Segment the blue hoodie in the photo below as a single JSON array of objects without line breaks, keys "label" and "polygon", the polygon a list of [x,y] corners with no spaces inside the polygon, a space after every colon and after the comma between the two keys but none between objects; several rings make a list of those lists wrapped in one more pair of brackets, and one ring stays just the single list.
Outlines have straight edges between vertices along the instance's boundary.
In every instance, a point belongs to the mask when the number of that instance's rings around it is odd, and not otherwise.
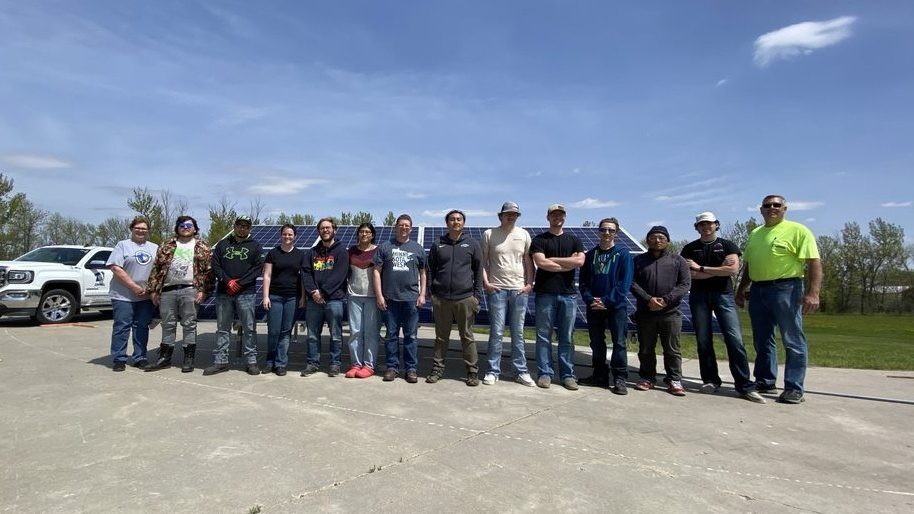
[{"label": "blue hoodie", "polygon": [[585,253],[585,262],[579,272],[579,289],[585,305],[589,306],[595,298],[601,298],[604,305],[608,308],[625,309],[627,305],[627,296],[632,284],[634,273],[633,258],[628,250],[615,245],[610,250],[602,250],[597,246]]}]

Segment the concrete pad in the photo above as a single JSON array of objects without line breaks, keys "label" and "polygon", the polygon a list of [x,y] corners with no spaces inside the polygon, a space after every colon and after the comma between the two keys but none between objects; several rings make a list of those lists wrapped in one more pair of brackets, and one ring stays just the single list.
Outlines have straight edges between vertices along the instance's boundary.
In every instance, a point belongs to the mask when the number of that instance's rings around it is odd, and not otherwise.
[{"label": "concrete pad", "polygon": [[[263,512],[356,511],[639,512],[914,512],[914,436],[910,427],[914,405],[914,373],[812,368],[807,376],[807,402],[798,406],[775,404],[756,405],[738,398],[730,386],[713,395],[697,394],[697,361],[683,363],[689,395],[679,399],[659,390],[616,396],[604,389],[583,387],[573,393],[554,383],[549,390],[515,385],[506,373],[495,386],[466,387],[459,350],[450,352],[446,378],[437,384],[330,378],[323,373],[301,378],[304,356],[301,340],[293,346],[289,375],[248,376],[239,366],[227,373],[204,378],[200,370],[212,361],[214,322],[201,322],[197,371],[185,375],[177,368],[147,374],[129,367],[125,373],[111,373],[108,352],[111,321],[97,316],[67,327],[39,327],[24,321],[0,320],[0,456],[0,512],[189,512],[194,511],[245,512],[260,504]],[[421,376],[430,369],[431,328],[422,327]],[[150,334],[155,348],[161,334],[158,328]],[[578,362],[589,363],[589,355],[579,351]],[[591,374],[581,365],[578,376]]]}]

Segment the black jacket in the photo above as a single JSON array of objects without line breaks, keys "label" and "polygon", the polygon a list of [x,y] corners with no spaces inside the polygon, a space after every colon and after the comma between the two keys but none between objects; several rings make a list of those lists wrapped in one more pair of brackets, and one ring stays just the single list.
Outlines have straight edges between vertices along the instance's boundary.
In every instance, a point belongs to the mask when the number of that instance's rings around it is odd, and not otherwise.
[{"label": "black jacket", "polygon": [[[685,259],[679,255],[664,251],[660,256],[656,257],[649,251],[635,257],[634,262],[634,280],[631,290],[637,300],[637,314],[660,315],[679,312],[679,306],[684,296],[688,293],[691,283],[691,276]],[[659,297],[665,299],[666,307],[660,311],[651,311],[647,305],[652,297]]]},{"label": "black jacket", "polygon": [[430,248],[428,270],[431,293],[447,300],[460,300],[473,295],[480,301],[483,293],[482,286],[482,253],[479,242],[462,233],[457,241],[452,240],[448,235],[444,235]]},{"label": "black jacket", "polygon": [[339,300],[346,297],[349,268],[349,259],[348,250],[339,241],[335,241],[328,249],[321,241],[312,247],[305,260],[302,270],[302,283],[304,291],[308,297],[316,290],[320,291],[322,296],[328,300]]}]

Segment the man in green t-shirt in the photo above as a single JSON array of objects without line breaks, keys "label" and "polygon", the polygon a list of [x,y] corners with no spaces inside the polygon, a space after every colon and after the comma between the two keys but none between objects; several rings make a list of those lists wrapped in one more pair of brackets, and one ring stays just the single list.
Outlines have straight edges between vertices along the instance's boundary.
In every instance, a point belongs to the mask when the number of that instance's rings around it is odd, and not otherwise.
[{"label": "man in green t-shirt", "polygon": [[776,392],[777,356],[774,329],[779,327],[786,352],[784,391],[777,399],[781,403],[797,404],[804,401],[804,382],[808,357],[807,341],[804,333],[802,315],[818,310],[822,275],[822,268],[815,239],[811,231],[804,225],[783,219],[788,208],[786,200],[781,195],[768,195],[763,199],[760,211],[765,223],[750,234],[743,256],[745,265],[735,297],[738,306],[743,307],[747,299],[746,291],[751,282],[748,298],[754,345],[757,353],[754,372],[758,392]]}]

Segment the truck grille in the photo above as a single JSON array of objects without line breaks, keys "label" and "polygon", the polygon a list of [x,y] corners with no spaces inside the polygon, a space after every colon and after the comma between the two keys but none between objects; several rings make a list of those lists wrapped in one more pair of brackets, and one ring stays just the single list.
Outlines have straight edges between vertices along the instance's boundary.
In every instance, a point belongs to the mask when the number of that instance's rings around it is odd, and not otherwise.
[{"label": "truck grille", "polygon": [[6,283],[7,267],[0,267],[0,287],[2,287],[6,285]]}]

